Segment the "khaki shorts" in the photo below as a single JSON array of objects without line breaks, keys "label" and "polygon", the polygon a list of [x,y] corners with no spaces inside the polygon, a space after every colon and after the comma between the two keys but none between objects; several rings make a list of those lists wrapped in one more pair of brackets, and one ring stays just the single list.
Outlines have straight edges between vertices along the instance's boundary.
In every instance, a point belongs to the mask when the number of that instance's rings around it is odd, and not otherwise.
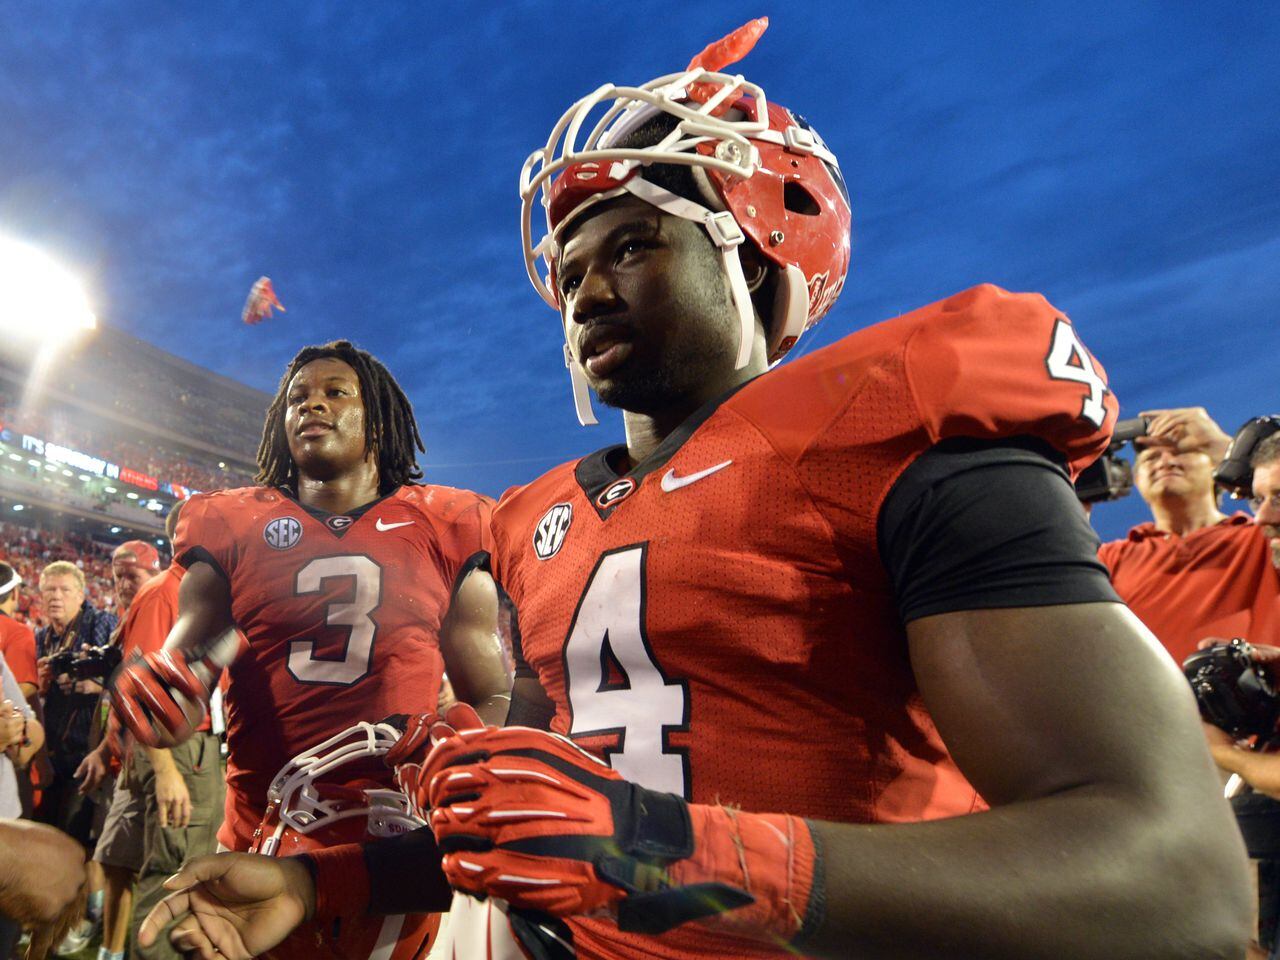
[{"label": "khaki shorts", "polygon": [[104,824],[92,859],[99,863],[128,870],[135,873],[141,868],[144,857],[144,819],[146,799],[142,793],[126,784],[127,777],[121,776],[117,780],[105,818]]}]

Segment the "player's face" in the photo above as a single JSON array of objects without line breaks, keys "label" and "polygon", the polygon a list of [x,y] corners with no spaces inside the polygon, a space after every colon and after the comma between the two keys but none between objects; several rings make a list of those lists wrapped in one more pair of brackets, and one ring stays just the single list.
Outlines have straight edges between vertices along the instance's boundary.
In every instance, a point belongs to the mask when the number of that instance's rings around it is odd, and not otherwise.
[{"label": "player's face", "polygon": [[1273,564],[1280,569],[1280,462],[1276,462],[1254,468],[1251,504],[1257,520],[1269,542]]},{"label": "player's face", "polygon": [[154,572],[137,563],[131,554],[112,559],[112,570],[117,600],[121,611],[128,610],[139,588],[153,576]]},{"label": "player's face", "polygon": [[657,413],[698,394],[724,392],[720,385],[733,374],[739,325],[718,254],[700,225],[665,213],[637,198],[627,197],[608,202],[598,213],[566,231],[563,253],[556,272],[572,353],[603,403],[637,413]]},{"label": "player's face", "polygon": [[73,576],[65,574],[57,574],[44,576],[40,582],[40,591],[43,609],[47,617],[58,627],[64,626],[75,617],[84,601],[84,591]]},{"label": "player's face", "polygon": [[1212,493],[1213,485],[1212,473],[1213,463],[1210,457],[1202,452],[1179,452],[1168,446],[1145,447],[1136,457],[1134,472],[1136,485],[1143,498],[1149,502],[1155,499],[1176,498],[1193,498]]},{"label": "player's face", "polygon": [[290,453],[301,475],[316,479],[329,479],[347,472],[365,461],[365,409],[358,376],[347,362],[334,358],[324,358],[310,362],[298,370],[288,385],[285,427]]}]

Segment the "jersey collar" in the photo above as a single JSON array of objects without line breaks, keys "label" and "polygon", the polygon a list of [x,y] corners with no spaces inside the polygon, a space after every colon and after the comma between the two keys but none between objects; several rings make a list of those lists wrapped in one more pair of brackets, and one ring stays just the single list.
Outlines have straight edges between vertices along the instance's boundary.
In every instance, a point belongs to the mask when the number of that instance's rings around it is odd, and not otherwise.
[{"label": "jersey collar", "polygon": [[[665,466],[705,421],[709,419],[723,404],[744,387],[757,378],[751,378],[706,403],[692,414],[664,439],[651,454],[628,471],[619,474],[612,463],[625,462],[626,444],[615,444],[599,450],[581,459],[575,468],[575,478],[584,495],[602,520],[606,519],[649,474]],[[605,493],[628,479],[632,486],[615,500],[609,501]]]},{"label": "jersey collar", "polygon": [[398,486],[387,493],[350,511],[340,514],[331,512],[302,503],[291,491],[283,487],[276,488],[283,496],[319,522],[334,536],[341,539],[360,517],[385,501],[395,496],[403,487]]}]

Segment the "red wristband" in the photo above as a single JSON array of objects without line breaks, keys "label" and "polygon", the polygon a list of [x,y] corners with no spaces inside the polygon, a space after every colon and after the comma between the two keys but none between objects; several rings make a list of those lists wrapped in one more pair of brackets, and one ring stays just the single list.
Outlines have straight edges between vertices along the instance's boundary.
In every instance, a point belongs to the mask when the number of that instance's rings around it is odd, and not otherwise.
[{"label": "red wristband", "polygon": [[698,923],[728,933],[772,943],[790,943],[803,932],[814,896],[818,853],[806,820],[791,815],[746,813],[729,807],[697,804],[689,806],[695,841],[694,855],[671,865],[669,872],[675,885],[717,881],[748,891],[755,899],[755,903],[702,918]]},{"label": "red wristband", "polygon": [[370,902],[370,877],[361,845],[352,843],[311,851],[303,856],[311,862],[315,891],[315,913],[313,918],[326,923],[339,917],[361,915],[367,912]]}]

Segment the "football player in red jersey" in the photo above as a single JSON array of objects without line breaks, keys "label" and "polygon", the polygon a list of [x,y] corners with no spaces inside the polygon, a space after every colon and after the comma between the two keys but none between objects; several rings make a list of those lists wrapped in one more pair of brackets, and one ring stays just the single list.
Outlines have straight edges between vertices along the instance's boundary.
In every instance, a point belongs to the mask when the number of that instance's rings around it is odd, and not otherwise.
[{"label": "football player in red jersey", "polygon": [[[1242,846],[1218,790],[1187,685],[1111,589],[1070,478],[1104,449],[1118,407],[1070,321],[1041,297],[981,286],[867,329],[772,372],[768,370],[835,301],[848,267],[849,206],[835,158],[808,124],[741,78],[721,73],[724,59],[638,87],[603,87],[571,108],[524,175],[526,255],[536,287],[561,311],[579,415],[589,420],[588,388],[624,412],[627,439],[506,494],[494,514],[493,571],[518,608],[520,661],[508,728],[443,729],[412,793],[428,806],[446,877],[457,888],[565,919],[580,957],[778,957],[1191,958],[1241,956],[1248,936],[1248,895]],[[172,916],[201,956],[247,957],[296,916],[388,910],[411,884],[424,904],[441,894],[432,843],[419,832],[370,852],[334,847],[293,865],[206,859],[187,865],[158,915]],[[546,211],[548,236],[534,243],[533,210]]]},{"label": "football player in red jersey", "polygon": [[[290,364],[267,415],[259,452],[260,486],[197,495],[184,505],[177,531],[174,561],[186,570],[179,591],[179,615],[163,650],[134,662],[121,674],[113,704],[140,740],[164,746],[189,735],[216,671],[199,659],[206,656],[221,665],[238,646],[237,626],[248,643],[230,665],[226,695],[228,760],[226,814],[218,841],[232,850],[249,850],[268,804],[268,787],[286,762],[359,720],[434,710],[446,667],[455,691],[495,722],[504,719],[509,703],[510,675],[496,630],[497,598],[490,574],[475,565],[488,549],[490,501],[467,491],[420,483],[415,451],[422,447],[410,404],[391,374],[370,354],[342,341],[301,350]],[[376,759],[343,772],[364,782],[372,778],[394,788],[389,771]]]}]

